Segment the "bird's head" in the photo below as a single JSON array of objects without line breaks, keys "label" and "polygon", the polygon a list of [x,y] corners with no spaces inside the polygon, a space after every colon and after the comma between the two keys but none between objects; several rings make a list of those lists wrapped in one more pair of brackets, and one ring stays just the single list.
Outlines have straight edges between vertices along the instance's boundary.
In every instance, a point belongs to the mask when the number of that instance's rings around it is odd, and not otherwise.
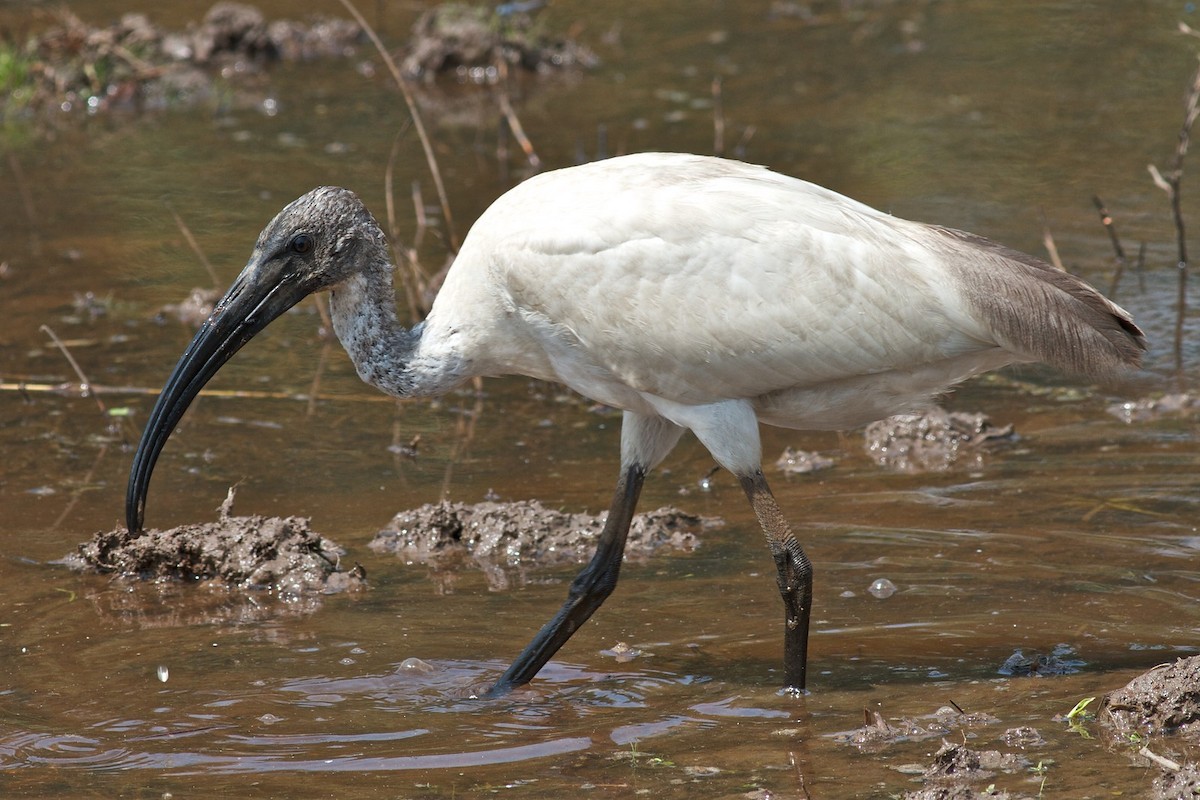
[{"label": "bird's head", "polygon": [[171,432],[199,392],[226,361],[267,325],[310,294],[333,287],[377,262],[387,250],[379,226],[354,193],[338,187],[320,187],[307,193],[284,208],[261,232],[248,263],[202,326],[178,362],[158,398],[145,427],[132,465],[126,500],[126,515],[129,532],[141,532],[146,496],[154,465]]}]

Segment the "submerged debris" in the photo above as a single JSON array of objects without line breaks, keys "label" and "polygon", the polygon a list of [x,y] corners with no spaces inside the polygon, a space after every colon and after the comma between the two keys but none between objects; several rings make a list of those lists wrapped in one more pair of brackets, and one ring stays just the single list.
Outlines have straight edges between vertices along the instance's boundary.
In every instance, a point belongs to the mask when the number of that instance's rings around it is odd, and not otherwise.
[{"label": "submerged debris", "polygon": [[[384,530],[379,531],[369,546],[378,553],[393,553],[411,563],[427,564],[440,568],[450,568],[464,563],[484,569],[495,589],[508,585],[503,569],[535,565],[541,567],[583,562],[591,557],[608,514],[569,513],[546,508],[535,500],[504,503],[486,502],[473,505],[445,502],[429,504],[397,514]],[[625,560],[642,560],[663,548],[688,552],[699,546],[697,531],[722,524],[721,520],[699,517],[668,507],[634,516],[625,550]]]},{"label": "submerged debris", "polygon": [[216,301],[220,299],[223,290],[196,287],[192,289],[186,298],[178,304],[167,304],[161,307],[156,317],[160,322],[169,318],[174,318],[192,328],[198,328],[211,314],[214,309]]},{"label": "submerged debris", "polygon": [[[152,108],[193,105],[215,97],[215,82],[253,74],[266,62],[283,59],[300,60],[349,55],[364,36],[358,25],[348,20],[315,18],[307,22],[284,20],[268,21],[258,9],[241,3],[217,2],[202,21],[181,32],[161,29],[144,14],[128,13],[108,26],[92,27],[66,9],[54,12],[59,24],[25,42],[0,42],[0,63],[7,65],[0,77],[0,118],[28,110],[84,111],[94,113],[115,107]],[[225,103],[229,93],[221,93]]]},{"label": "submerged debris", "polygon": [[1151,735],[1178,734],[1194,742],[1200,742],[1200,655],[1180,659],[1172,663],[1158,666],[1135,678],[1122,688],[1107,694],[1098,715],[1119,739],[1127,740],[1130,734]]},{"label": "submerged debris", "polygon": [[1057,676],[1074,674],[1080,671],[1087,664],[1082,659],[1068,657],[1076,655],[1075,648],[1066,644],[1059,644],[1049,654],[1035,653],[1025,654],[1019,647],[1005,661],[998,670],[1000,674],[1017,677],[1024,676]]},{"label": "submerged debris", "polygon": [[816,452],[799,450],[787,447],[776,461],[775,465],[777,469],[786,475],[808,474],[831,468],[835,465],[834,460]]},{"label": "submerged debris", "polygon": [[309,520],[299,517],[232,516],[233,493],[231,489],[216,522],[181,526],[167,530],[152,529],[135,536],[124,528],[98,533],[62,562],[81,571],[112,573],[125,578],[150,581],[169,579],[212,581],[234,589],[269,591],[285,599],[316,593],[330,593],[365,587],[365,572],[357,565],[345,572],[339,564],[343,549],[309,528]]},{"label": "submerged debris", "polygon": [[866,452],[878,465],[901,472],[945,471],[961,460],[971,460],[976,466],[982,462],[981,446],[993,440],[1014,438],[1013,425],[1000,427],[993,425],[987,416],[981,413],[949,412],[942,408],[936,407],[923,414],[897,415],[868,425],[864,433]]},{"label": "submerged debris", "polygon": [[1155,398],[1145,398],[1134,401],[1125,401],[1109,405],[1106,410],[1111,415],[1128,424],[1152,421],[1168,415],[1184,415],[1200,409],[1200,397],[1187,393],[1174,393]]},{"label": "submerged debris", "polygon": [[570,37],[557,37],[547,34],[529,13],[544,4],[535,2],[477,5],[459,2],[448,2],[427,10],[414,24],[402,68],[406,75],[431,81],[440,74],[452,73],[463,83],[494,84],[503,78],[503,67],[512,66],[536,72],[595,67],[599,61],[593,52]]},{"label": "submerged debris", "polygon": [[998,722],[998,718],[986,713],[966,713],[956,708],[945,706],[933,713],[919,718],[905,717],[889,721],[878,710],[864,709],[864,727],[833,735],[834,740],[840,743],[849,744],[868,752],[878,751],[886,746],[909,741],[919,741]]}]

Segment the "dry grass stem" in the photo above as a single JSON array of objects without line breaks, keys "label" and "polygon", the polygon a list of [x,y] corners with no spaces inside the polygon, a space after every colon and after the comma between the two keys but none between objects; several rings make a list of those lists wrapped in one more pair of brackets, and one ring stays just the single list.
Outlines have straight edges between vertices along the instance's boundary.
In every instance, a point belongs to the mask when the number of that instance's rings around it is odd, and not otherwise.
[{"label": "dry grass stem", "polygon": [[726,128],[722,100],[722,82],[720,77],[713,77],[711,88],[713,103],[713,118],[714,138],[713,151],[715,156],[723,156],[725,149],[725,132]]},{"label": "dry grass stem", "polygon": [[412,122],[422,146],[440,201],[446,225],[449,246],[452,252],[457,252],[459,244],[447,195],[431,142],[410,89],[404,80],[397,65],[376,33],[350,0],[339,0],[362,28],[376,48],[401,92],[409,111]]},{"label": "dry grass stem", "polygon": [[167,207],[182,235],[207,272],[214,288],[221,288],[221,282],[213,266],[199,245],[189,228],[181,217],[168,202]]},{"label": "dry grass stem", "polygon": [[91,395],[95,400],[101,413],[107,415],[107,408],[92,387],[91,381],[86,376],[66,345],[48,325],[42,324],[39,328],[47,334],[62,353],[76,374],[79,380],[78,390],[83,396]]},{"label": "dry grass stem", "polygon": [[507,92],[499,92],[498,97],[498,103],[510,129],[525,155],[531,167],[535,170],[541,170],[542,163],[531,142],[525,133],[518,117],[509,100]]},{"label": "dry grass stem", "polygon": [[1043,243],[1051,264],[1057,269],[1061,271],[1066,271],[1058,252],[1054,238],[1043,209],[1040,213],[1042,222],[1043,232]]},{"label": "dry grass stem", "polygon": [[1183,358],[1182,347],[1184,324],[1187,314],[1186,293],[1187,289],[1188,259],[1185,228],[1181,204],[1181,187],[1184,160],[1190,144],[1190,131],[1200,111],[1200,66],[1193,76],[1186,99],[1184,121],[1178,136],[1172,167],[1164,174],[1152,163],[1148,168],[1154,183],[1168,195],[1176,232],[1178,255],[1177,267],[1178,273],[1177,313],[1174,337],[1174,350],[1177,378],[1181,379],[1183,372]]},{"label": "dry grass stem", "polygon": [[1101,223],[1107,232],[1114,251],[1116,262],[1116,268],[1113,275],[1108,292],[1109,297],[1115,299],[1119,283],[1128,264],[1128,260],[1124,249],[1121,243],[1112,217],[1103,201],[1098,195],[1093,195],[1093,202],[1098,212]]}]

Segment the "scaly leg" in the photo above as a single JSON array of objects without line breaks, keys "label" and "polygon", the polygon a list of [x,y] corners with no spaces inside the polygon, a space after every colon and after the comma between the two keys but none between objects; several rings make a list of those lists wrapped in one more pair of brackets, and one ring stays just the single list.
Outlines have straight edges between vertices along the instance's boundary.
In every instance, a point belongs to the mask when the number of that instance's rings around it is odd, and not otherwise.
[{"label": "scaly leg", "polygon": [[600,535],[594,556],[571,584],[566,602],[554,618],[545,625],[487,693],[486,697],[498,697],[529,682],[571,636],[602,604],[617,585],[624,548],[637,501],[645,478],[645,468],[633,463],[620,477],[605,526]]},{"label": "scaly leg", "polygon": [[785,633],[784,654],[785,684],[787,688],[801,691],[805,690],[807,658],[807,648],[812,602],[812,566],[777,504],[761,470],[757,470],[752,475],[738,477],[765,535],[777,569],[777,582],[785,608]]}]

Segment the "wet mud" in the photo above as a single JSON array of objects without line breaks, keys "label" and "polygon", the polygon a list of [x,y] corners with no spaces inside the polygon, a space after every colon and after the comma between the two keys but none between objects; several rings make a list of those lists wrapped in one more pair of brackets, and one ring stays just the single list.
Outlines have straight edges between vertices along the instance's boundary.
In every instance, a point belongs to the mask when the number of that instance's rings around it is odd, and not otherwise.
[{"label": "wet mud", "polygon": [[895,471],[912,473],[945,471],[955,466],[968,468],[981,465],[988,444],[1016,438],[1012,425],[997,426],[983,413],[951,412],[938,406],[922,414],[897,415],[868,425],[864,432],[864,447],[867,454],[879,466]]},{"label": "wet mud", "polygon": [[1103,697],[1097,716],[1104,727],[1114,747],[1143,745],[1137,754],[1157,769],[1150,796],[1157,798],[1192,798],[1200,796],[1200,766],[1197,762],[1197,747],[1200,743],[1200,656],[1192,656],[1158,666],[1136,677],[1123,687]]},{"label": "wet mud", "polygon": [[[885,759],[896,745],[941,739],[941,747],[923,763],[902,764],[893,768],[921,782],[922,787],[893,795],[912,800],[942,800],[946,798],[1028,798],[1044,796],[1036,778],[1054,763],[1052,744],[1037,727],[1026,725],[998,730],[1003,720],[986,712],[968,712],[947,705],[926,716],[888,719],[880,710],[865,709],[863,727],[832,736],[836,742]],[[1153,668],[1101,698],[1096,712],[1089,711],[1090,700],[1083,701],[1070,714],[1047,717],[1046,726],[1063,727],[1088,740],[1103,732],[1108,746],[1094,751],[1100,758],[1122,753],[1147,768],[1147,797],[1164,798],[1191,798],[1200,793],[1200,769],[1195,762],[1200,738],[1200,656],[1191,656]],[[1067,672],[1028,672],[1025,680]],[[981,742],[1003,746],[995,749],[981,746]]]},{"label": "wet mud", "polygon": [[592,68],[598,65],[598,58],[591,50],[570,36],[551,34],[534,18],[533,13],[544,4],[538,2],[510,3],[499,6],[449,2],[431,8],[419,17],[414,26],[402,63],[403,72],[410,77],[432,82],[440,75],[448,74],[465,83],[491,84],[503,80],[505,67],[513,67],[536,73]]},{"label": "wet mud", "polygon": [[241,3],[220,2],[212,6],[203,19],[181,31],[161,28],[143,13],[128,13],[108,26],[90,26],[65,8],[55,11],[56,25],[26,41],[1,44],[11,72],[19,77],[10,91],[0,94],[0,118],[32,111],[85,111],[90,114],[116,108],[149,109],[187,107],[218,100],[228,102],[233,84],[245,84],[269,62],[284,60],[298,61],[349,56],[365,38],[357,23],[341,19],[316,17],[304,22],[285,19],[269,20],[255,7]]},{"label": "wet mud", "polygon": [[229,493],[216,522],[185,525],[166,530],[151,529],[135,535],[123,528],[98,533],[62,561],[71,568],[142,581],[180,580],[214,582],[232,589],[266,591],[285,599],[365,588],[365,571],[357,564],[346,567],[342,561],[343,549],[311,528],[307,519],[300,517],[233,516],[232,510],[233,492]]},{"label": "wet mud", "polygon": [[[368,546],[377,553],[392,553],[411,564],[425,564],[444,571],[464,566],[483,569],[493,589],[505,588],[513,574],[523,583],[525,569],[583,563],[590,559],[608,514],[573,513],[547,508],[535,500],[502,503],[488,502],[473,504],[441,502],[398,513]],[[700,546],[700,532],[723,524],[720,519],[696,516],[668,506],[655,511],[638,514],[633,518],[624,553],[625,561],[643,561],[662,550],[690,552]]]},{"label": "wet mud", "polygon": [[1130,681],[1127,685],[1106,695],[1099,715],[1112,735],[1121,740],[1128,740],[1131,734],[1142,736],[1160,736],[1173,733],[1195,744],[1200,744],[1200,656],[1193,656],[1156,667]]}]

